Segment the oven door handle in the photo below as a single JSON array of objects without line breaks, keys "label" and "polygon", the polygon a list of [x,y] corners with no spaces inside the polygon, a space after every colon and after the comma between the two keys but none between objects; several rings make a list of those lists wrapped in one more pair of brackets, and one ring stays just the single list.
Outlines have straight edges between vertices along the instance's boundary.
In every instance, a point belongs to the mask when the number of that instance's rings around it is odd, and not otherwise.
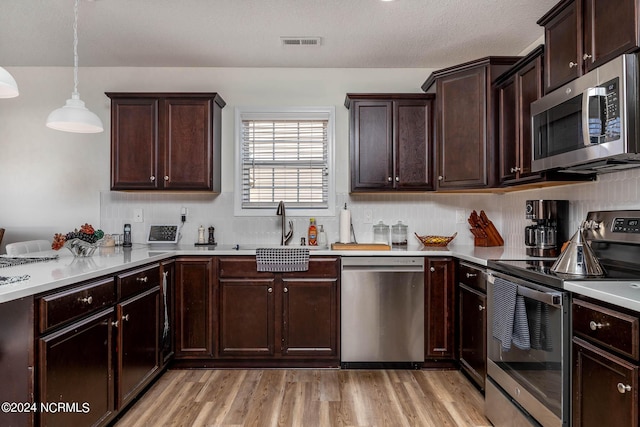
[{"label": "oven door handle", "polygon": [[562,297],[560,293],[554,292],[543,292],[539,291],[519,285],[518,286],[518,294],[524,297],[529,298],[533,300],[541,302],[547,305],[550,305],[556,307],[562,307]]}]

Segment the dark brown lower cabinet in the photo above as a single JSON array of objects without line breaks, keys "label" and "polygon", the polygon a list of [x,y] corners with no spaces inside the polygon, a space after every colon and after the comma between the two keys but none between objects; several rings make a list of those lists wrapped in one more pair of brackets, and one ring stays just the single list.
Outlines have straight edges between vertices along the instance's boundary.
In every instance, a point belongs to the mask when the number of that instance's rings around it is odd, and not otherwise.
[{"label": "dark brown lower cabinet", "polygon": [[573,426],[595,426],[637,427],[639,422],[638,405],[638,377],[639,373],[638,366],[593,345],[579,338],[573,337]]},{"label": "dark brown lower cabinet", "polygon": [[486,295],[479,291],[459,283],[458,289],[459,313],[459,359],[461,367],[481,389],[484,389],[486,374]]},{"label": "dark brown lower cabinet", "polygon": [[146,385],[148,381],[159,369],[159,325],[160,291],[158,287],[118,304],[117,309],[118,326],[119,330],[118,337],[118,408],[123,408]]},{"label": "dark brown lower cabinet", "polygon": [[451,360],[455,358],[454,336],[455,319],[454,315],[455,311],[455,264],[452,258],[425,258],[425,360],[438,359],[446,359]]},{"label": "dark brown lower cabinet", "polygon": [[274,278],[245,280],[239,279],[220,279],[219,285],[220,299],[219,317],[220,321],[220,337],[219,356],[224,357],[272,357],[275,353],[274,337],[275,333],[275,290]]},{"label": "dark brown lower cabinet", "polygon": [[313,257],[309,263],[309,270],[304,272],[278,273],[258,272],[254,257],[220,257],[219,266],[219,358],[227,360],[235,359],[274,362],[286,359],[325,361],[325,365],[337,366],[339,361],[339,257]]},{"label": "dark brown lower cabinet", "polygon": [[[53,405],[51,410],[38,411],[40,426],[91,426],[100,424],[115,412],[114,387],[113,354],[115,312],[113,308],[109,308],[85,319],[72,324],[56,332],[44,336],[39,339],[39,397],[37,401],[44,405]],[[58,410],[57,404],[77,405],[77,410]]]},{"label": "dark brown lower cabinet", "polygon": [[215,267],[215,257],[185,257],[176,259],[175,296],[176,311],[175,326],[175,359],[209,359],[214,357],[214,338],[217,322],[214,316],[214,293],[213,288],[216,268]]}]

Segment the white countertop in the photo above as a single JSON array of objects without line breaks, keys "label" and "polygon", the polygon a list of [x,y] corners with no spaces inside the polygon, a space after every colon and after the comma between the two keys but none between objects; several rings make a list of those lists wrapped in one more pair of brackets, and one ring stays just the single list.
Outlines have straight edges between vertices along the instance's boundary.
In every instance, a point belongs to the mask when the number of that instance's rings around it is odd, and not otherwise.
[{"label": "white countertop", "polygon": [[[29,254],[24,256],[60,256],[57,260],[27,264],[13,267],[0,268],[0,276],[16,276],[29,275],[30,279],[0,286],[0,303],[34,295],[62,287],[158,261],[178,255],[255,255],[255,248],[261,245],[242,245],[238,251],[232,245],[221,245],[211,249],[205,246],[185,245],[171,248],[151,247],[141,244],[134,244],[132,248],[126,250],[121,247],[102,247],[90,258],[75,258],[66,249]],[[501,247],[483,248],[471,246],[460,246],[452,245],[448,248],[426,248],[420,245],[410,245],[405,249],[394,249],[390,251],[336,251],[328,249],[311,249],[311,255],[368,256],[452,256],[485,266],[488,259],[524,259],[524,251],[520,249],[510,249]]]},{"label": "white countertop", "polygon": [[616,305],[640,312],[640,281],[590,281],[564,281],[563,288],[568,291],[579,294]]}]

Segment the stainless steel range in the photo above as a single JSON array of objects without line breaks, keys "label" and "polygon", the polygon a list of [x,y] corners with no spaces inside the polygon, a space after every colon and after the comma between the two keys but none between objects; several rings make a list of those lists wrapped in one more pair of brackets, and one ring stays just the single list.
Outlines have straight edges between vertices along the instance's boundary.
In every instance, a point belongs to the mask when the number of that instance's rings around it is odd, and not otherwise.
[{"label": "stainless steel range", "polygon": [[489,261],[487,296],[487,373],[488,377],[485,394],[486,415],[495,426],[508,425],[570,426],[570,355],[571,325],[570,294],[562,288],[566,280],[640,280],[640,210],[626,211],[601,211],[589,212],[583,225],[585,229],[584,235],[604,269],[604,278],[580,277],[551,272],[554,259],[542,259],[511,261]]}]

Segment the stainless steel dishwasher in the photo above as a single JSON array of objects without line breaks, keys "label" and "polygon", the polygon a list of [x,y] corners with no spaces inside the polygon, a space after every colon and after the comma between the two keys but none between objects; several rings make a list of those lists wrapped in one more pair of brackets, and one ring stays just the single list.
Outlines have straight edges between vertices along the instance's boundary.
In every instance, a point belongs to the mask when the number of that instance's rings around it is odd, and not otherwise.
[{"label": "stainless steel dishwasher", "polygon": [[385,256],[371,256],[367,257],[342,257],[341,294],[341,368],[374,368],[378,367],[411,368],[418,369],[422,367],[424,360],[424,257]]}]

